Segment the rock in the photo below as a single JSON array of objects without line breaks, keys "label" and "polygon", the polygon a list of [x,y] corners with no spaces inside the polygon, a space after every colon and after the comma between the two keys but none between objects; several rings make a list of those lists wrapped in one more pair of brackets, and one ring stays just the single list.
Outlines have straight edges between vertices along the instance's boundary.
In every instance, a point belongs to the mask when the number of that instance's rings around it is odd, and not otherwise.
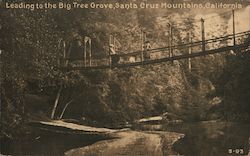
[{"label": "rock", "polygon": [[137,121],[135,122],[139,123],[148,122],[161,121],[163,120],[163,117],[161,116],[153,116],[155,117],[144,118],[140,119]]}]

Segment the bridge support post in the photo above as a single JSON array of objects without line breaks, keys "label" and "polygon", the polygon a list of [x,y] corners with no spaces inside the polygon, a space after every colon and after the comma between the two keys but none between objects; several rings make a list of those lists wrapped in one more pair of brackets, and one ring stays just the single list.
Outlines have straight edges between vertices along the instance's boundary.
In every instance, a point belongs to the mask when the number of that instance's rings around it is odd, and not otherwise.
[{"label": "bridge support post", "polygon": [[[59,67],[63,67],[61,66],[62,64],[62,58],[59,52],[58,54],[57,52],[57,66]],[[59,40],[58,46],[58,50],[61,52],[62,49],[62,53],[64,51],[64,47],[63,46],[61,47],[62,44],[60,43],[63,43],[63,40]]]},{"label": "bridge support post", "polygon": [[110,69],[111,69],[113,65],[117,63],[118,62],[114,61],[114,55],[116,55],[115,47],[114,36],[112,35],[110,35],[109,42],[109,61]]},{"label": "bridge support post", "polygon": [[110,48],[111,48],[112,40],[112,35],[110,35],[109,38],[109,65],[111,70],[112,66],[112,60]]},{"label": "bridge support post", "polygon": [[[85,64],[85,68],[87,65],[87,61],[86,56],[87,58],[87,51],[88,53],[89,61],[88,59],[90,68],[91,66],[91,57],[92,53],[91,48],[91,38],[86,36],[84,38],[84,50]],[[87,46],[88,47],[88,51],[87,48]],[[87,45],[88,43],[88,46]]]},{"label": "bridge support post", "polygon": [[169,57],[172,57],[173,55],[172,42],[173,39],[171,38],[173,37],[172,30],[172,25],[169,23],[168,22],[169,28],[169,38],[168,42],[169,40],[168,46],[169,44]]},{"label": "bridge support post", "polygon": [[145,43],[144,39],[145,41],[144,36],[144,32],[141,28],[141,62],[143,65],[144,57],[144,41]]},{"label": "bridge support post", "polygon": [[84,45],[84,65],[85,69],[87,65],[86,58],[87,56],[86,43]]},{"label": "bridge support post", "polygon": [[202,43],[202,51],[205,52],[205,31],[204,28],[205,30],[204,25],[204,20],[205,19],[201,18],[201,29]]},{"label": "bridge support post", "polygon": [[67,66],[68,62],[66,56],[66,43],[67,42],[63,41],[63,66]]},{"label": "bridge support post", "polygon": [[233,26],[233,44],[235,47],[236,43],[235,30],[235,14],[233,9],[232,12],[233,24],[232,22]]},{"label": "bridge support post", "polygon": [[[189,35],[189,43],[190,43],[189,47],[189,51],[188,52],[190,56],[192,53],[192,37],[190,32]],[[188,61],[188,68],[191,73],[191,59],[189,56]]]},{"label": "bridge support post", "polygon": [[91,38],[89,41],[89,64],[90,68],[92,64],[92,53],[91,42]]}]

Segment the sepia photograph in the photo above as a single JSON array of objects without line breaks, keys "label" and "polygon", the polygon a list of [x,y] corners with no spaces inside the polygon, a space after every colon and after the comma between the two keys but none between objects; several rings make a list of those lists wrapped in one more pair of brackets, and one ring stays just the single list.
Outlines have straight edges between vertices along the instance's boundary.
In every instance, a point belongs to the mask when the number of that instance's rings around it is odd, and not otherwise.
[{"label": "sepia photograph", "polygon": [[250,156],[250,0],[0,0],[0,121],[0,156]]}]

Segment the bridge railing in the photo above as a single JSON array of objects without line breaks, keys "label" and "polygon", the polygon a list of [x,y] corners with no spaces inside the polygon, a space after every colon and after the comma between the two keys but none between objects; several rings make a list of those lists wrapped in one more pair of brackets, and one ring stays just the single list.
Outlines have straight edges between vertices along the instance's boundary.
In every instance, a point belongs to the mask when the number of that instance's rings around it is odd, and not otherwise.
[{"label": "bridge railing", "polygon": [[[226,47],[227,46],[233,46],[233,41],[234,35],[232,34],[224,36],[210,39],[206,40],[205,39],[205,43],[207,50],[210,50],[214,48]],[[172,50],[180,50],[178,51],[186,50],[191,47],[195,49],[194,51],[200,51],[202,50],[201,45],[202,45],[202,41],[197,41],[192,43],[188,43],[177,45],[175,45],[171,47]],[[169,52],[170,50],[170,47],[166,46],[168,47],[164,47],[152,49],[145,51],[145,53],[150,53],[150,54],[162,52],[162,56],[169,56],[167,55],[163,55]],[[247,32],[243,32],[235,34],[236,42],[238,44],[240,44],[243,40],[245,38],[250,34],[250,31],[245,31]],[[137,51],[133,52],[124,54],[118,54],[119,57],[127,57],[139,55],[141,54],[141,51]],[[219,44],[218,46],[212,45],[214,44]],[[223,42],[225,43],[222,43]],[[231,42],[231,45],[230,44]]]}]

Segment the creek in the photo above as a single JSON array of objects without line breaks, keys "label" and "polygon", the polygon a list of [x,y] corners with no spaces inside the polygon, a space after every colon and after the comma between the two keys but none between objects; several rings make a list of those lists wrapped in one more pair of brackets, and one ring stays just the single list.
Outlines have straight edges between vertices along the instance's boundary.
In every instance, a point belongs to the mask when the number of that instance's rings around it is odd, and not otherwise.
[{"label": "creek", "polygon": [[[207,122],[186,123],[170,124],[166,123],[160,124],[147,124],[133,125],[132,129],[140,131],[165,131],[181,133],[185,134],[185,137],[176,142],[173,147],[174,151],[175,151],[182,155],[189,156],[211,156],[246,155],[249,153],[250,137],[250,124],[237,123],[227,122],[221,122],[209,121]],[[40,135],[34,135],[34,137],[25,138],[17,140],[1,139],[1,153],[5,155],[62,155],[68,150],[77,148],[87,146],[102,140],[109,139],[99,136],[95,135],[73,134],[61,134],[50,132],[45,133],[37,133]]]}]

